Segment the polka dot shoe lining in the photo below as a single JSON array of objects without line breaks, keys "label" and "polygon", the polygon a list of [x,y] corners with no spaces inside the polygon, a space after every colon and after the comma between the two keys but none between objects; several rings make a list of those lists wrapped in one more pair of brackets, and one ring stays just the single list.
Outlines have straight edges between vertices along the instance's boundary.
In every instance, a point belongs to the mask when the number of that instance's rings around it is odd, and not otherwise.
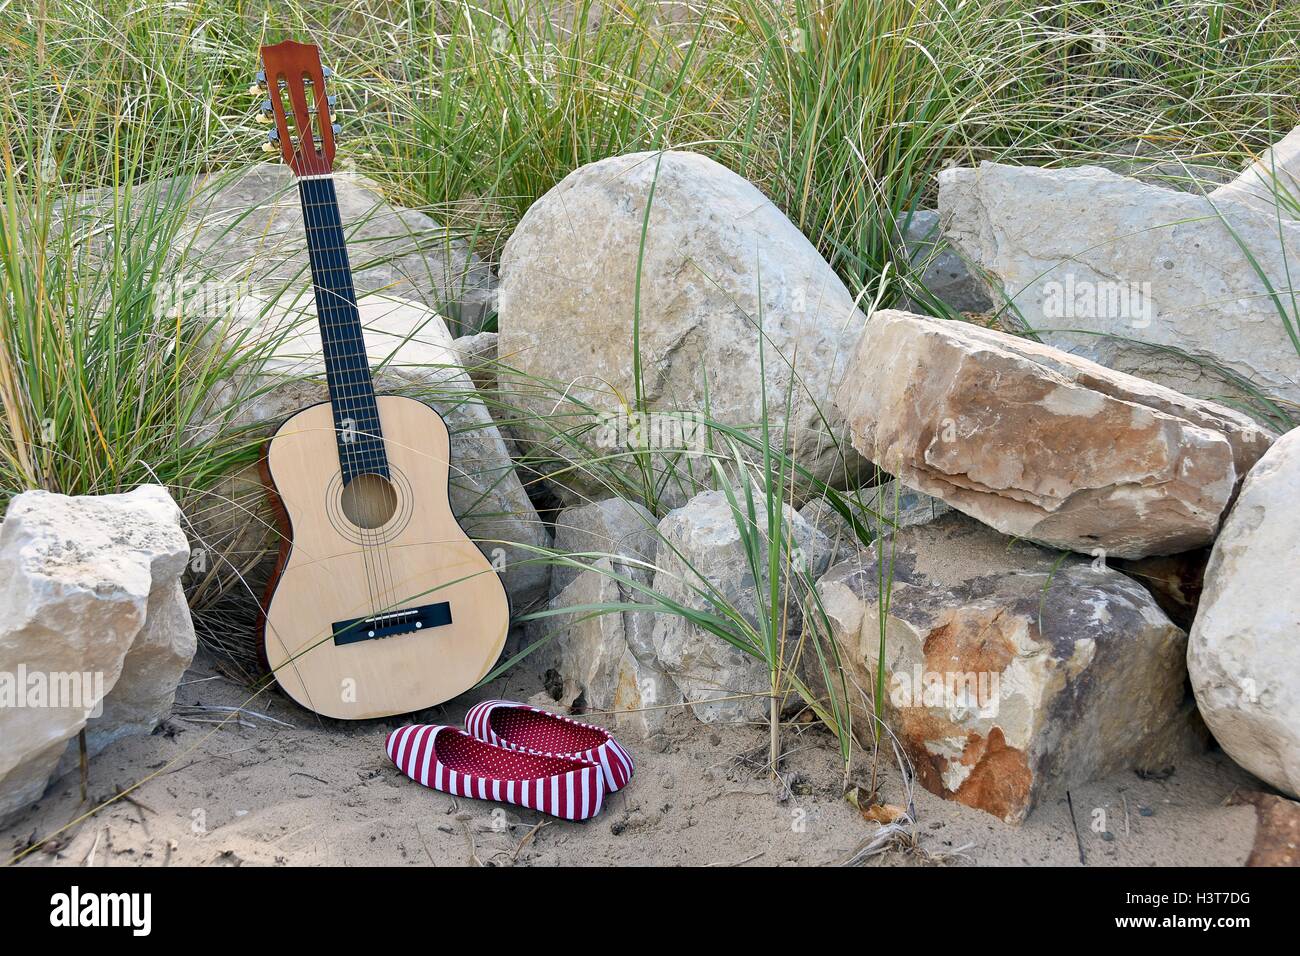
[{"label": "polka dot shoe lining", "polygon": [[607,791],[612,793],[627,785],[635,766],[626,750],[603,728],[583,723],[518,702],[491,700],[476,704],[466,715],[466,728],[470,734],[488,743],[532,753],[583,759],[598,764],[604,772]]}]

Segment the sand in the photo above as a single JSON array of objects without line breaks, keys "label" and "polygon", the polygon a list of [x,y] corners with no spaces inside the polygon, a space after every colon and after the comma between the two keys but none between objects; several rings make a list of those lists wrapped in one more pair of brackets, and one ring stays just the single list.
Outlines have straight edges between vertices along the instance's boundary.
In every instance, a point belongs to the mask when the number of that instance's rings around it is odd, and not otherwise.
[{"label": "sand", "polygon": [[[399,720],[350,723],[320,720],[272,690],[246,703],[250,691],[222,675],[215,661],[200,655],[179,690],[175,712],[153,735],[122,740],[90,761],[88,802],[81,800],[79,773],[69,775],[0,832],[0,851],[23,866],[304,865],[836,865],[852,860],[880,831],[843,798],[843,771],[831,736],[815,724],[785,730],[787,786],[771,780],[746,756],[765,753],[765,727],[709,727],[677,712],[665,733],[648,739],[623,738],[638,763],[634,780],[590,823],[565,823],[512,807],[456,798],[420,787],[397,772],[383,752],[384,737]],[[1124,772],[1071,792],[1075,825],[1064,795],[1037,808],[1019,828],[919,790],[914,795],[916,824],[889,840],[887,849],[860,861],[865,865],[1080,865],[1080,853],[1088,865],[1242,865],[1250,854],[1256,826],[1254,806],[1228,804],[1235,794],[1259,789],[1259,783],[1218,750],[1184,761],[1168,779],[1149,780]],[[474,701],[486,697],[529,699],[540,689],[540,677],[518,669],[487,688],[423,715],[426,720],[456,724]],[[904,805],[903,777],[883,759],[878,769],[884,801]],[[258,715],[218,724],[222,714],[201,708],[243,706]],[[852,780],[864,785],[871,777],[870,755],[859,754],[852,765]],[[69,822],[141,779],[141,786],[80,822]]]}]

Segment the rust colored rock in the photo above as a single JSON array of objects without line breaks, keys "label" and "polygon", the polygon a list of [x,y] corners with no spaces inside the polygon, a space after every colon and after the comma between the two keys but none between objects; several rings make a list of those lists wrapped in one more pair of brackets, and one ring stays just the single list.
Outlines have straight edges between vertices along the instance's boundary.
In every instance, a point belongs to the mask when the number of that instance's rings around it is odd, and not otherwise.
[{"label": "rust colored rock", "polygon": [[1255,806],[1257,825],[1253,849],[1245,865],[1252,867],[1300,867],[1300,803],[1280,796],[1259,791],[1253,791],[1245,794],[1237,794],[1233,799],[1233,804],[1249,804]]},{"label": "rust colored rock", "polygon": [[[817,585],[843,664],[849,669],[854,733],[870,738],[880,647],[881,593],[890,593],[885,625],[883,719],[908,754],[919,782],[932,792],[1018,824],[1046,796],[1126,768],[1166,768],[1207,739],[1186,687],[1186,638],[1140,584],[1098,562],[1052,552],[1025,542],[1013,542],[962,515],[949,513],[927,524],[903,529],[854,559],[832,567]],[[892,580],[882,592],[881,579],[892,565]]]},{"label": "rust colored rock", "polygon": [[933,496],[1007,534],[1082,553],[1132,558],[1187,551],[1210,544],[1245,472],[1268,449],[1273,436],[1240,413],[1101,366],[1053,348],[990,329],[888,310],[872,315],[836,397],[857,451],[917,490]]}]

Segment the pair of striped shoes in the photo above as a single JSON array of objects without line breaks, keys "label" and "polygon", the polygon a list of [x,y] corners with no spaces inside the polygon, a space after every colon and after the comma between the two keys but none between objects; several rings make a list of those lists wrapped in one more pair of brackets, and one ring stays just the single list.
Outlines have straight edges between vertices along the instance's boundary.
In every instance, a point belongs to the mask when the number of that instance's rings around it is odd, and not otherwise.
[{"label": "pair of striped shoes", "polygon": [[622,788],[630,780],[634,767],[631,757],[606,730],[516,702],[490,699],[474,706],[466,716],[466,730],[444,725],[406,725],[390,733],[385,750],[401,772],[421,784],[453,795],[510,803],[569,820],[587,820],[600,812],[606,795]]}]

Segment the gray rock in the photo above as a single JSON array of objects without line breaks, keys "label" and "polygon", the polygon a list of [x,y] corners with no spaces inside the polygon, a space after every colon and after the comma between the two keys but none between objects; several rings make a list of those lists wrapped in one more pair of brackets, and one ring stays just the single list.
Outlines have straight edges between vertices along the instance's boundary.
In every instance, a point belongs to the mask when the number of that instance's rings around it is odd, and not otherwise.
[{"label": "gray rock", "polygon": [[151,732],[171,710],[178,682],[195,653],[195,635],[179,580],[191,553],[180,525],[180,511],[164,488],[150,485],[126,494],[70,497],[32,490],[11,499],[0,534],[0,820],[41,796],[74,737],[84,729],[91,756],[125,735]]},{"label": "gray rock", "polygon": [[939,212],[921,209],[900,217],[898,224],[910,267],[922,270],[921,281],[929,292],[955,312],[984,313],[991,311],[994,306],[983,281],[975,276],[966,262],[942,239]]},{"label": "gray rock", "polygon": [[[651,512],[640,504],[623,499],[615,498],[567,509],[560,514],[555,523],[555,549],[564,554],[624,555],[635,560],[631,564],[614,559],[612,567],[620,574],[648,584],[653,571],[648,567],[654,560],[657,536],[657,521]],[[580,569],[557,565],[552,570],[552,595],[560,593],[580,573]],[[597,559],[584,559],[589,562]]]},{"label": "gray rock", "polygon": [[[848,494],[851,509],[857,521],[873,535],[928,522],[951,510],[945,502],[907,487],[897,480],[891,480],[880,485],[862,488]],[[809,502],[798,512],[806,521],[831,539],[835,549],[834,561],[846,557],[859,547],[861,542],[851,523],[823,497]]]},{"label": "gray rock", "polygon": [[[719,607],[732,608],[756,628],[761,607],[766,603],[767,585],[752,574],[733,512],[723,492],[704,492],[665,517],[658,527],[661,539],[656,552],[653,591],[685,607],[716,612]],[[665,612],[655,616],[651,635],[656,661],[677,685],[699,719],[705,722],[740,722],[768,719],[769,670],[761,659],[694,625],[681,616]],[[807,575],[814,580],[828,564],[831,547],[829,540],[786,505],[782,510]],[[788,625],[791,634],[797,633],[801,625],[799,596],[791,596]],[[760,508],[759,527],[753,530],[767,541],[766,522]],[[782,587],[800,588],[800,580],[782,581]]]},{"label": "gray rock", "polygon": [[1300,602],[1295,593],[1300,571],[1300,510],[1300,430],[1293,430],[1279,439],[1251,470],[1214,546],[1205,576],[1205,586],[1189,639],[1188,665],[1199,710],[1216,739],[1236,762],[1266,782],[1295,797],[1300,797],[1300,691],[1296,678],[1300,671]]},{"label": "gray rock", "polygon": [[[189,209],[173,248],[183,254],[185,274],[195,285],[214,278],[228,284],[244,281],[255,290],[310,296],[310,277],[301,204],[292,173],[283,163],[258,164],[233,172],[222,172],[200,180],[167,179],[136,187],[158,197],[181,189]],[[495,280],[488,265],[471,251],[467,244],[425,214],[386,203],[376,185],[358,175],[336,172],[335,185],[357,294],[380,292],[424,303],[466,329],[477,329],[495,308]],[[78,198],[77,215],[99,217],[111,200],[111,192],[97,189]],[[132,206],[143,212],[158,202],[145,195]]]},{"label": "gray rock", "polygon": [[883,663],[885,694],[878,713],[909,756],[919,782],[930,791],[1016,824],[1048,796],[1125,768],[1164,769],[1204,742],[1204,731],[1185,692],[1186,634],[1170,622],[1143,587],[1100,562],[1062,556],[1027,543],[1013,543],[965,516],[950,513],[926,524],[903,529],[855,559],[833,566],[816,585],[847,673],[854,733],[871,741],[881,641],[881,592],[889,594]]},{"label": "gray rock", "polygon": [[[564,681],[565,702],[583,701],[585,711],[613,712],[613,726],[645,736],[662,728],[672,705],[683,700],[676,686],[658,666],[642,642],[641,650],[635,649],[631,632],[635,627],[645,631],[653,612],[627,611],[595,613],[588,608],[542,620],[540,628],[531,629],[536,634],[551,632],[550,658],[555,661]],[[599,558],[589,570],[578,573],[550,603],[553,610],[635,602],[638,594],[614,578],[615,568],[609,558]]]},{"label": "gray rock", "polygon": [[970,261],[995,278],[994,301],[1009,302],[1028,328],[1040,331],[1042,341],[1194,396],[1252,399],[1252,389],[1278,400],[1300,401],[1300,357],[1267,286],[1248,257],[1248,251],[1275,291],[1291,288],[1295,262],[1300,261],[1300,222],[1285,220],[1226,198],[1214,199],[1140,183],[1097,168],[1043,169],[984,163],[978,169],[949,169],[939,175],[939,204],[945,235]]},{"label": "gray rock", "polygon": [[493,391],[496,386],[496,369],[498,332],[480,332],[456,338],[452,344],[452,350],[458,361],[465,369],[476,386],[482,391]]},{"label": "gray rock", "polygon": [[[653,473],[671,487],[677,477],[686,488],[664,492],[675,503],[712,482],[711,471],[702,457],[704,435],[696,417],[707,410],[713,421],[753,430],[763,417],[764,381],[771,432],[779,437],[793,367],[796,375],[788,447],[813,474],[844,486],[859,463],[850,452],[847,470],[842,455],[842,430],[828,399],[864,320],[848,290],[801,232],[753,184],[709,159],[686,151],[617,156],[579,168],[532,205],[505,247],[500,268],[499,349],[518,373],[511,388],[523,410],[537,416],[573,415],[563,421],[571,438],[581,439],[580,426],[593,423],[590,454],[608,458],[617,450],[645,446],[653,455]],[[635,390],[633,341],[638,264],[641,270],[639,309],[640,352],[646,408],[658,415],[643,429],[619,428]],[[541,443],[564,461],[587,458],[538,426],[521,423],[521,438]],[[609,493],[580,466],[562,479],[573,489],[597,498]],[[759,318],[763,329],[766,378],[760,366]],[[648,225],[644,217],[653,184]],[[820,413],[832,419],[828,434]]]}]

